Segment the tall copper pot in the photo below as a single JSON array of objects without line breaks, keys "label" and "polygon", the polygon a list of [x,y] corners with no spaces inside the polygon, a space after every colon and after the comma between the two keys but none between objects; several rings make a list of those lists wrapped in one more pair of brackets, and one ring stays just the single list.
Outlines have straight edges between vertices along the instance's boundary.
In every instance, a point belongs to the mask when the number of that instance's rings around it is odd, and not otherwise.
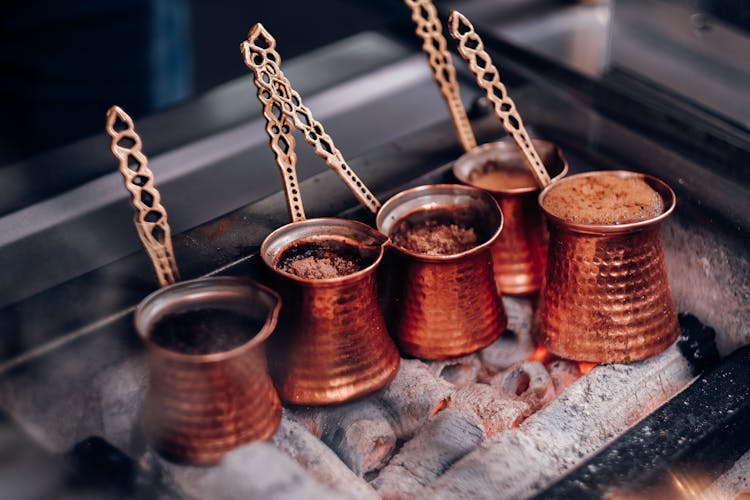
[{"label": "tall copper pot", "polygon": [[[497,287],[500,292],[511,295],[523,295],[536,292],[541,288],[546,264],[548,235],[545,222],[537,200],[540,189],[534,186],[487,190],[495,197],[503,213],[504,225],[502,233],[492,247],[493,263]],[[481,145],[460,157],[453,165],[454,176],[462,183],[476,187],[475,180],[491,162],[496,169],[527,171],[527,167],[523,156],[514,142],[507,139]],[[534,139],[533,143],[554,182],[568,174],[568,165],[559,148],[550,142]]]},{"label": "tall copper pot", "polygon": [[[154,292],[141,302],[135,311],[135,328],[149,350],[150,383],[146,399],[144,419],[146,433],[153,448],[170,460],[193,464],[213,464],[234,447],[250,441],[270,439],[281,420],[281,405],[267,370],[264,344],[275,328],[280,305],[280,297],[275,292],[248,279],[225,277],[214,277],[177,283]],[[151,338],[155,324],[166,316],[208,308],[225,309],[243,313],[261,323],[262,327],[250,340],[231,350],[216,353],[199,355],[176,352],[155,343]]]},{"label": "tall copper pot", "polygon": [[423,359],[442,359],[464,355],[479,350],[496,340],[505,328],[507,319],[495,285],[492,263],[491,247],[500,234],[503,226],[503,216],[495,200],[488,193],[471,187],[458,185],[430,185],[413,188],[399,193],[384,204],[377,216],[377,227],[382,233],[390,235],[399,222],[415,217],[430,218],[431,213],[454,212],[457,222],[476,227],[482,237],[481,244],[469,250],[453,255],[429,255],[417,253],[392,244],[393,261],[391,269],[392,332],[401,351]]},{"label": "tall copper pot", "polygon": [[[278,229],[269,235],[261,246],[261,255],[265,263],[276,276],[283,303],[280,327],[269,356],[273,377],[282,400],[294,404],[317,405],[337,403],[363,396],[383,387],[395,377],[400,361],[399,353],[388,333],[378,300],[375,272],[382,259],[388,239],[367,225],[350,220],[331,218],[317,218],[292,223]],[[290,246],[303,242],[327,241],[336,240],[359,249],[369,263],[363,270],[342,277],[326,279],[306,279],[281,270],[277,266],[279,258]]]},{"label": "tall copper pot", "polygon": [[[575,224],[559,218],[545,211],[549,223],[550,239],[546,281],[542,289],[535,330],[536,340],[551,352],[565,358],[598,363],[630,362],[646,358],[660,352],[674,342],[678,334],[678,322],[668,282],[660,234],[660,225],[674,210],[676,199],[673,190],[661,180],[639,173],[620,171],[615,175],[642,178],[663,198],[664,210],[659,216],[640,222],[616,225],[595,225]],[[613,172],[588,172],[559,181],[558,185],[581,176],[611,175]],[[556,185],[552,184],[539,195],[539,203],[544,211],[544,198]]]}]

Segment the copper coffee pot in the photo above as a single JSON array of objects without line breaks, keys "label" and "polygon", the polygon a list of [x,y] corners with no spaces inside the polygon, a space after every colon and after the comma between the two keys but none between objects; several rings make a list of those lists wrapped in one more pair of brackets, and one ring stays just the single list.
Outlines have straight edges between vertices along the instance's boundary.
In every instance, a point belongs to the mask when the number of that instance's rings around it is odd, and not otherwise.
[{"label": "copper coffee pot", "polygon": [[496,340],[506,327],[507,319],[496,289],[492,265],[491,247],[500,235],[503,225],[503,216],[495,199],[486,192],[468,186],[454,185],[426,185],[400,192],[385,203],[377,216],[377,228],[385,234],[392,235],[401,223],[444,218],[449,222],[474,228],[479,237],[478,245],[465,251],[449,255],[430,255],[416,252],[392,244],[394,258],[391,271],[393,282],[394,319],[393,334],[402,352],[424,359],[440,359],[460,356],[479,350]]},{"label": "copper coffee pot", "polygon": [[[395,377],[400,361],[399,354],[388,333],[382,313],[378,305],[375,274],[389,239],[363,223],[342,219],[328,218],[306,219],[296,175],[296,162],[292,125],[303,133],[305,139],[339,176],[365,207],[376,213],[381,205],[349,166],[320,123],[316,121],[280,69],[281,58],[275,49],[276,41],[260,24],[255,24],[241,48],[245,63],[253,72],[277,165],[281,171],[288,209],[293,222],[272,232],[261,244],[261,258],[276,277],[284,302],[280,331],[272,347],[271,366],[274,379],[282,399],[288,403],[314,405],[338,403],[365,395],[383,387]],[[301,245],[324,245],[345,248],[361,257],[365,267],[355,272],[339,277],[316,279],[304,278],[281,269],[279,264],[285,253]]]},{"label": "copper coffee pot", "polygon": [[[496,285],[500,293],[520,295],[536,292],[540,288],[545,266],[547,235],[542,215],[537,204],[538,193],[549,179],[544,167],[539,168],[543,161],[556,180],[567,174],[567,164],[559,148],[547,142],[529,139],[513,102],[508,95],[496,69],[484,51],[480,40],[467,20],[457,13],[451,16],[451,34],[459,40],[459,51],[477,78],[477,84],[485,90],[506,130],[516,142],[518,149],[509,141],[500,141],[478,146],[460,98],[456,74],[433,0],[404,0],[411,10],[417,33],[423,41],[423,47],[442,95],[448,106],[460,142],[465,152],[454,164],[453,173],[460,182],[487,190],[497,199],[504,216],[504,230],[492,249]],[[529,161],[542,183],[537,186],[533,183],[518,187],[489,188],[476,183],[476,178],[490,170],[524,174],[528,171],[524,161]],[[463,21],[467,29],[460,27]]]},{"label": "copper coffee pot", "polygon": [[[678,321],[668,282],[660,234],[660,225],[674,210],[676,198],[672,189],[661,180],[639,173],[621,171],[617,172],[590,172],[569,177],[545,189],[539,196],[539,202],[549,222],[550,240],[546,283],[542,290],[534,338],[552,353],[565,358],[600,363],[631,362],[657,354],[674,342],[678,334]],[[640,222],[607,225],[577,224],[557,217],[545,210],[543,201],[555,187],[579,178],[613,174],[625,178],[640,178],[662,197],[664,209],[660,215]]]},{"label": "copper coffee pot", "polygon": [[[537,292],[541,287],[546,265],[548,234],[545,221],[538,204],[539,186],[532,186],[495,189],[483,188],[494,196],[503,212],[504,226],[502,233],[492,248],[493,264],[498,292],[511,295],[523,295]],[[504,140],[481,145],[460,157],[454,164],[453,173],[460,182],[477,187],[475,181],[489,165],[504,171],[528,171],[523,156],[512,141]],[[559,148],[550,142],[532,139],[534,147],[542,159],[554,182],[565,176],[568,171],[568,165]]]},{"label": "copper coffee pot", "polygon": [[[222,456],[236,446],[257,439],[270,439],[281,420],[281,404],[267,372],[264,344],[275,327],[281,303],[278,294],[248,279],[225,277],[200,278],[175,284],[178,275],[166,213],[154,184],[146,156],[141,152],[141,139],[135,132],[131,118],[120,107],[112,107],[107,114],[107,131],[112,138],[111,149],[119,161],[119,168],[136,209],[135,225],[151,260],[161,288],[144,299],[137,307],[134,317],[136,331],[149,351],[150,381],[144,409],[145,432],[152,447],[168,459],[193,464],[210,464],[218,462]],[[230,348],[204,354],[189,353],[157,343],[154,339],[160,321],[189,313],[210,311],[242,317],[256,329],[220,333],[241,333],[247,340]]]}]

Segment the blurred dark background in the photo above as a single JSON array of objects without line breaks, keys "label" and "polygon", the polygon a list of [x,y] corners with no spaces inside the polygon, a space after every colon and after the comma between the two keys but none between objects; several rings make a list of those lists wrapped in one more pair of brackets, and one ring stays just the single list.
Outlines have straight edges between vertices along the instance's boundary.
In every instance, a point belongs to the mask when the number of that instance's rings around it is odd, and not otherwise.
[{"label": "blurred dark background", "polygon": [[253,23],[260,21],[277,37],[282,56],[287,59],[361,31],[389,29],[389,7],[393,6],[399,13],[407,12],[401,2],[335,0],[267,2],[240,0],[79,0],[75,2],[60,2],[53,0],[9,0],[0,3],[0,164],[21,160],[102,130],[105,110],[113,104],[119,104],[136,119],[153,112],[182,102],[247,72],[238,54],[238,46]]}]

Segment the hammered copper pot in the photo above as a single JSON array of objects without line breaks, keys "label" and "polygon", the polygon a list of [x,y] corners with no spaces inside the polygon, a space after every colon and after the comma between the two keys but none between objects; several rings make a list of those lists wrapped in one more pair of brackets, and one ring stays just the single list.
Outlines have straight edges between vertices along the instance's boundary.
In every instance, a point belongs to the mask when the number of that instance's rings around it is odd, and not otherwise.
[{"label": "hammered copper pot", "polygon": [[450,212],[454,214],[455,222],[477,228],[481,244],[466,251],[451,255],[430,255],[418,253],[393,245],[391,274],[392,332],[401,351],[416,357],[426,359],[442,359],[464,355],[479,350],[496,340],[506,327],[507,319],[495,285],[492,263],[491,247],[500,234],[503,226],[503,216],[495,200],[488,193],[471,187],[458,185],[430,185],[413,188],[399,193],[384,204],[377,217],[377,226],[382,233],[390,235],[399,222],[416,218],[430,219],[431,214]]},{"label": "hammered copper pot", "polygon": [[[177,283],[154,292],[141,302],[135,311],[135,328],[149,350],[150,383],[146,399],[144,417],[145,430],[152,447],[164,457],[174,461],[198,465],[217,463],[230,449],[253,440],[267,440],[274,434],[281,420],[281,405],[267,370],[264,344],[275,327],[281,303],[277,293],[248,279],[227,277],[214,277]],[[165,316],[209,308],[230,310],[244,314],[263,326],[247,342],[231,350],[208,354],[185,354],[160,346],[151,339],[154,327]]]},{"label": "hammered copper pot", "polygon": [[[678,321],[668,282],[660,234],[660,225],[674,210],[676,200],[673,190],[662,181],[648,175],[620,170],[616,174],[625,177],[641,177],[663,198],[664,210],[661,215],[641,222],[616,225],[589,225],[572,223],[545,212],[549,222],[550,238],[546,280],[542,290],[535,329],[536,340],[552,353],[564,358],[599,363],[628,362],[644,359],[665,350],[678,337]],[[560,180],[557,186],[581,176],[611,175],[613,172],[589,172]],[[539,203],[544,211],[544,197],[555,187],[554,183],[539,194]]]},{"label": "hammered copper pot", "polygon": [[[317,405],[338,403],[363,396],[383,387],[395,377],[400,361],[398,352],[387,330],[384,318],[379,307],[375,272],[381,261],[388,239],[367,225],[354,221],[332,218],[317,218],[291,223],[276,230],[265,239],[261,247],[261,257],[276,276],[283,303],[279,333],[272,344],[269,359],[274,380],[283,401],[294,404]],[[284,251],[301,242],[311,243],[336,241],[358,249],[368,263],[362,270],[342,277],[325,279],[308,279],[280,270],[276,264]]]},{"label": "hammered copper pot", "polygon": [[[502,211],[504,221],[502,233],[492,247],[493,263],[498,290],[502,293],[513,295],[523,295],[536,292],[541,288],[546,264],[548,235],[543,215],[538,204],[539,188],[535,186],[506,189],[487,190],[495,197]],[[491,162],[495,169],[527,171],[528,169],[523,156],[514,142],[508,139],[481,145],[460,157],[453,165],[454,176],[462,183],[476,187],[474,181]],[[557,146],[547,141],[532,139],[533,144],[554,182],[566,175],[568,171],[568,164]]]}]

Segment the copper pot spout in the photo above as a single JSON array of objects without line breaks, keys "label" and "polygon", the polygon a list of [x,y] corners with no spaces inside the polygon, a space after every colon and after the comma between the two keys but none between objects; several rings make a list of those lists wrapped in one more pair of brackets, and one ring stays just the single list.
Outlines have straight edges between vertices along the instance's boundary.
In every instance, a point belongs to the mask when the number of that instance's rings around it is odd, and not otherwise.
[{"label": "copper pot spout", "polygon": [[393,245],[392,290],[392,301],[394,305],[392,332],[400,349],[407,354],[426,359],[439,359],[465,355],[487,346],[497,338],[505,328],[507,321],[503,307],[496,290],[492,265],[491,247],[499,236],[503,225],[502,214],[495,200],[488,193],[468,186],[452,185],[432,185],[417,187],[401,192],[384,204],[377,217],[377,226],[382,233],[391,235],[401,222],[415,218],[428,218],[438,213],[450,213],[456,222],[476,228],[480,238],[477,246],[453,255],[430,255],[418,253]]},{"label": "copper pot spout", "polygon": [[[673,190],[661,180],[639,173],[620,171],[616,172],[591,172],[569,177],[549,186],[539,195],[539,202],[549,221],[550,239],[546,279],[542,290],[535,331],[536,340],[551,352],[564,358],[600,363],[629,362],[646,358],[660,352],[674,342],[678,334],[678,322],[668,282],[660,234],[660,225],[674,210],[676,199]],[[577,224],[556,217],[544,209],[545,196],[557,186],[576,178],[603,174],[641,178],[662,197],[664,208],[660,215],[640,222],[605,225]]]}]

